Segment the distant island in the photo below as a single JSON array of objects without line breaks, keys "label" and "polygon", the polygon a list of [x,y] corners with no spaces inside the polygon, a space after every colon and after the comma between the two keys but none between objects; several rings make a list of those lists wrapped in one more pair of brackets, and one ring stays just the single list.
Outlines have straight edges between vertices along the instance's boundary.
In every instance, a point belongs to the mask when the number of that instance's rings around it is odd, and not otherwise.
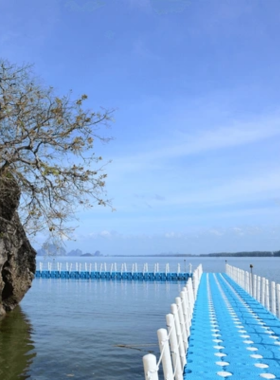
[{"label": "distant island", "polygon": [[191,254],[169,253],[154,254],[148,255],[114,255],[117,257],[171,257],[280,257],[280,251],[255,251],[249,252],[251,251],[245,252],[239,252],[233,253],[223,252],[219,253],[197,254],[198,255]]},{"label": "distant island", "polygon": [[144,255],[122,255],[120,254],[104,255],[98,250],[93,253],[83,253],[83,251],[79,249],[69,251],[67,254],[66,250],[62,247],[58,247],[54,245],[50,244],[41,248],[37,250],[37,256],[55,256],[95,257],[158,257],[178,257],[182,258],[189,257],[280,257],[280,251],[245,251],[233,253],[225,252],[212,253],[204,254],[200,254],[194,255],[195,254],[172,253],[173,252],[156,254]]},{"label": "distant island", "polygon": [[67,254],[66,250],[62,247],[58,247],[52,244],[45,246],[37,250],[37,256],[57,256],[62,257],[60,256],[79,257],[103,257],[103,256],[100,251],[96,251],[93,253],[83,253],[83,251],[79,249],[69,251]]}]

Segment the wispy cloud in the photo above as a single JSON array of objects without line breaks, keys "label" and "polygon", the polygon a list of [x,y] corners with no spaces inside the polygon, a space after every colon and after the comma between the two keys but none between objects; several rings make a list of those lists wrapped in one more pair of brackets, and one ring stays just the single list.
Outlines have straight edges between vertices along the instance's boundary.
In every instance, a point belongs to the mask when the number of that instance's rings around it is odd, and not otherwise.
[{"label": "wispy cloud", "polygon": [[114,162],[121,168],[134,171],[143,169],[144,165],[149,163],[152,164],[163,160],[167,161],[173,158],[184,157],[209,152],[215,150],[229,149],[251,144],[275,137],[280,135],[280,115],[264,117],[260,120],[245,122],[243,121],[231,123],[227,125],[210,129],[207,128],[201,131],[183,132],[178,133],[174,127],[175,133],[167,135],[164,139],[160,137],[156,140],[149,142],[150,150],[147,150],[144,146],[141,152],[129,157],[115,157]]},{"label": "wispy cloud", "polygon": [[[237,203],[277,199],[280,189],[279,164],[277,160],[273,161],[269,160],[269,167],[265,162],[265,154],[270,151],[270,146],[280,134],[280,118],[276,112],[272,115],[267,115],[257,120],[225,122],[223,127],[203,128],[198,131],[179,132],[176,127],[158,138],[149,141],[143,146],[139,145],[135,147],[135,154],[125,154],[125,151],[113,158],[113,162],[108,168],[108,185],[114,192],[119,209],[129,209],[129,204],[135,204],[135,198],[145,201],[152,207],[159,210],[165,207],[177,207],[226,205],[232,206]],[[118,190],[118,184],[125,183],[125,188]],[[242,156],[236,155],[236,148],[240,148]],[[227,161],[232,149],[234,156]],[[208,155],[215,151],[215,159]]]},{"label": "wispy cloud", "polygon": [[220,230],[214,229],[210,229],[209,232],[211,235],[219,236],[223,236],[224,234],[224,232]]},{"label": "wispy cloud", "polygon": [[162,196],[157,194],[152,195],[148,194],[134,194],[135,198],[146,200],[151,200],[164,201],[165,199],[166,198]]},{"label": "wispy cloud", "polygon": [[102,231],[92,232],[88,233],[90,234],[84,235],[83,233],[83,237],[87,237],[93,239],[103,238],[104,239],[108,239],[110,240],[114,238],[118,238],[122,236],[121,234],[113,230],[112,231],[106,230],[100,230]]},{"label": "wispy cloud", "polygon": [[216,237],[217,239],[232,236],[232,237],[237,236],[253,236],[267,234],[268,231],[270,235],[280,235],[280,229],[279,225],[270,226],[270,227],[258,225],[242,225],[238,226],[235,226],[219,228],[200,228],[195,231],[188,230],[184,231],[183,230],[179,231],[170,230],[165,232],[159,233],[149,232],[151,233],[122,233],[115,231],[102,230],[97,232],[87,234],[82,236],[85,238],[94,239],[103,238],[113,240],[126,239],[144,239],[142,240],[149,239],[147,240],[156,239],[193,239],[207,237]]},{"label": "wispy cloud", "polygon": [[222,183],[213,184],[204,189],[198,190],[184,194],[177,193],[175,197],[171,198],[169,196],[167,203],[176,205],[190,204],[194,205],[198,203],[202,205],[209,203],[218,205],[219,204],[231,204],[242,201],[249,201],[265,199],[268,201],[271,199],[270,194],[275,194],[280,192],[280,183],[279,170],[270,171],[256,175],[249,175],[245,177],[232,180],[228,179],[224,179]]}]

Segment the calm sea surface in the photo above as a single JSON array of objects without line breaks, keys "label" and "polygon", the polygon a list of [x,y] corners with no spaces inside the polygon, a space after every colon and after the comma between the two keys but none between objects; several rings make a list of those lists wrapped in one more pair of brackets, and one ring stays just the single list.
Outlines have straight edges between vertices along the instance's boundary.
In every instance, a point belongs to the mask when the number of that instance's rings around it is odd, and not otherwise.
[{"label": "calm sea surface", "polygon": [[[134,380],[144,380],[142,357],[150,351],[158,355],[156,330],[165,326],[165,315],[170,312],[170,306],[178,295],[184,283],[172,283],[93,280],[35,279],[32,287],[18,308],[0,321],[0,380],[28,379],[37,380],[63,379]],[[171,271],[176,271],[179,262],[182,270],[189,268],[189,262],[195,269],[200,262],[205,272],[224,272],[225,258],[189,258],[185,260],[180,258],[108,258],[57,258],[53,263],[71,261],[74,268],[76,262],[98,263],[98,269],[101,263],[107,263],[107,269],[114,262],[120,264],[126,262],[127,268],[131,268],[132,263],[138,262],[138,270],[142,270],[143,264],[147,261],[152,272],[155,263],[159,263],[160,270],[165,271],[165,264],[169,262]],[[280,283],[280,258],[228,258],[228,263],[249,271],[249,265],[253,264],[255,273]],[[53,261],[53,259],[38,258],[38,266],[40,261],[47,267],[46,261]]]}]

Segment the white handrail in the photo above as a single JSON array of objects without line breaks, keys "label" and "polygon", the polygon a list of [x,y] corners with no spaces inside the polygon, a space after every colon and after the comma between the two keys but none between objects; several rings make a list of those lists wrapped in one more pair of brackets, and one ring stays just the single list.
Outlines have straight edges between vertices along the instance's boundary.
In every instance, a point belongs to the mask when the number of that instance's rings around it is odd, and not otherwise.
[{"label": "white handrail", "polygon": [[[231,278],[242,288],[246,291],[254,298],[259,302],[273,314],[279,318],[280,318],[280,285],[263,277],[258,276],[230,265],[226,262],[226,274]],[[253,267],[251,265],[251,270]]]},{"label": "white handrail", "polygon": [[185,286],[180,293],[180,297],[175,297],[176,304],[171,304],[171,314],[166,314],[166,322],[168,329],[168,334],[166,329],[159,329],[157,333],[158,335],[160,350],[161,353],[158,362],[155,356],[151,354],[145,355],[143,358],[145,376],[145,380],[158,380],[158,372],[161,361],[164,374],[164,379],[169,380],[183,380],[183,369],[186,363],[186,355],[188,348],[188,340],[190,333],[190,329],[193,312],[202,273],[203,272],[201,263],[193,273],[192,278],[189,277]]}]

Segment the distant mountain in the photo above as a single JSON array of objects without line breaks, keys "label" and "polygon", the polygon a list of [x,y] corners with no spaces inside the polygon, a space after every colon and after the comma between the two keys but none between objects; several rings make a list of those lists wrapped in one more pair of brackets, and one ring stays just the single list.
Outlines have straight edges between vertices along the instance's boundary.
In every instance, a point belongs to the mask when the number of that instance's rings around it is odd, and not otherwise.
[{"label": "distant mountain", "polygon": [[100,251],[95,251],[95,253],[86,253],[84,254],[82,250],[78,249],[72,250],[71,251],[67,253],[65,249],[63,247],[59,247],[53,244],[44,244],[41,248],[37,250],[37,256],[72,256],[79,257],[77,256],[96,257],[101,257],[103,256]]},{"label": "distant mountain", "polygon": [[37,256],[44,256],[45,255],[45,251],[41,248],[36,251],[37,252]]},{"label": "distant mountain", "polygon": [[68,255],[66,256],[81,256],[83,255],[83,251],[79,249],[75,249],[77,250],[72,250],[66,254]]},{"label": "distant mountain", "polygon": [[99,252],[101,251],[95,251],[95,253],[91,253],[87,252],[88,253],[83,253],[83,251],[79,249],[75,249],[77,250],[72,250],[66,254],[68,255],[66,256],[76,256],[91,257],[95,257],[104,256]]},{"label": "distant mountain", "polygon": [[56,245],[52,244],[47,244],[49,245],[45,245],[41,248],[37,250],[37,256],[65,256],[67,255],[66,250],[62,247],[57,247]]}]

